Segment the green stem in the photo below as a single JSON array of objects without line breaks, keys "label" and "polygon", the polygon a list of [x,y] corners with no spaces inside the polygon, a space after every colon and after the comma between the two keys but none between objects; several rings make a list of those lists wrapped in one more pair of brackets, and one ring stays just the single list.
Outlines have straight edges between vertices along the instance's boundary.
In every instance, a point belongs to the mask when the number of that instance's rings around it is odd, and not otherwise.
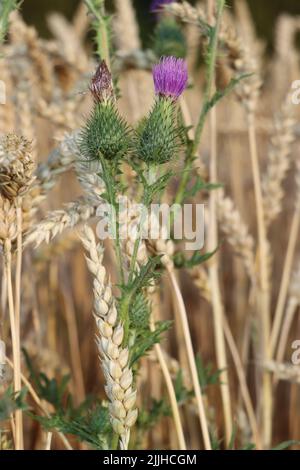
[{"label": "green stem", "polygon": [[116,200],[116,196],[113,185],[110,181],[113,179],[113,175],[111,174],[106,162],[105,162],[103,158],[101,160],[102,172],[101,176],[105,184],[109,204],[114,209],[111,214],[111,225],[114,231],[115,228],[115,239],[114,245],[117,259],[120,278],[121,283],[124,283],[124,271],[122,255],[119,233],[119,222],[118,224],[119,216],[119,206]]},{"label": "green stem", "polygon": [[109,35],[107,25],[107,21],[105,17],[105,11],[104,0],[85,0],[86,5],[95,18],[96,23],[95,25],[95,29],[97,41],[97,53],[99,57],[105,61],[110,70],[110,58]]},{"label": "green stem", "polygon": [[183,200],[187,184],[189,180],[191,171],[193,166],[193,160],[194,156],[198,150],[202,135],[205,123],[205,121],[210,109],[209,105],[213,89],[217,54],[218,39],[222,16],[223,11],[225,4],[225,0],[218,0],[217,18],[215,27],[211,29],[211,32],[207,56],[207,77],[202,108],[195,131],[195,136],[192,144],[187,154],[185,161],[185,169],[179,185],[175,199],[175,204],[181,204]]},{"label": "green stem", "polygon": [[118,449],[119,435],[115,433],[114,433],[111,444],[111,450],[116,450]]}]

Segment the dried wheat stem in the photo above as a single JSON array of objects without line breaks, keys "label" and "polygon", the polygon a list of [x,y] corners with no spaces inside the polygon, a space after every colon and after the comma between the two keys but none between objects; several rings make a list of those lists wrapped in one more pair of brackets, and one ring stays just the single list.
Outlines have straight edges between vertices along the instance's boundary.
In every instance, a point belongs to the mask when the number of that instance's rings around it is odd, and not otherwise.
[{"label": "dried wheat stem", "polygon": [[96,243],[94,232],[91,228],[84,226],[81,239],[88,254],[86,258],[88,267],[94,278],[93,282],[95,299],[94,306],[94,312],[99,333],[98,344],[102,365],[106,381],[105,389],[110,402],[109,410],[110,408],[111,422],[114,430],[120,439],[120,448],[125,451],[128,447],[130,435],[130,429],[134,424],[137,418],[138,411],[135,407],[136,397],[136,392],[133,387],[133,373],[129,366],[129,351],[127,347],[122,347],[124,335],[124,329],[122,324],[118,320],[118,315],[110,284],[107,281],[107,274],[102,262],[103,256],[103,249],[100,244]]},{"label": "dried wheat stem", "polygon": [[299,305],[299,301],[296,297],[291,297],[288,302],[284,318],[278,343],[278,347],[276,355],[276,362],[282,362],[283,360],[289,333],[294,317],[296,310]]},{"label": "dried wheat stem", "polygon": [[[253,436],[257,449],[261,449],[261,440],[258,428],[255,414],[243,367],[242,361],[227,320],[225,316],[223,316],[223,324],[225,336],[236,370],[240,386],[242,398],[244,402],[246,413],[247,413]],[[192,276],[195,284],[199,289],[202,296],[211,304],[212,295],[209,280],[206,271],[203,267],[200,266],[194,269]]]},{"label": "dried wheat stem", "polygon": [[[215,344],[218,369],[222,371],[220,379],[221,383],[220,386],[225,428],[225,437],[226,445],[229,444],[232,434],[233,427],[232,420],[231,399],[230,395],[228,369],[224,334],[223,327],[223,318],[224,314],[218,275],[218,257],[214,257],[209,264],[209,276],[212,294],[212,303]],[[210,145],[211,151],[210,160],[209,177],[211,182],[217,181],[217,119],[216,108],[213,107],[210,114]],[[217,247],[218,243],[217,212],[217,195],[215,191],[211,191],[209,199],[210,220],[209,229],[209,242],[208,251],[212,251]],[[207,5],[209,23],[214,25],[215,19],[214,2],[208,0]],[[215,88],[215,69],[212,75],[211,86],[209,90],[209,99]],[[219,35],[221,24],[221,16],[218,12],[215,34]],[[218,1],[218,11],[223,12],[221,6],[225,4]]]},{"label": "dried wheat stem", "polygon": [[[18,232],[17,239],[17,256],[15,276],[15,322],[17,338],[17,345],[19,357],[19,368],[20,366],[18,381],[18,386],[21,391],[21,376],[20,378],[21,370],[20,357],[21,353],[20,338],[20,326],[21,304],[21,284],[22,262],[22,199],[17,197],[16,204],[16,210],[17,232]],[[20,409],[19,425],[21,429],[20,434],[21,444],[22,448],[24,447],[23,436],[23,419],[22,412]]]},{"label": "dried wheat stem", "polygon": [[46,441],[45,450],[51,450],[51,446],[53,434],[52,432],[47,432],[47,437]]},{"label": "dried wheat stem", "polygon": [[[6,238],[4,245],[4,259],[5,269],[7,281],[7,289],[9,312],[11,333],[12,343],[14,371],[14,392],[16,393],[20,392],[21,388],[21,379],[20,358],[20,354],[18,336],[15,313],[13,294],[12,279],[11,247],[11,240]],[[22,414],[20,409],[15,412],[15,424],[16,428],[15,439],[15,450],[22,450]]]},{"label": "dried wheat stem", "polygon": [[223,323],[224,331],[228,346],[230,350],[235,366],[238,378],[245,407],[248,417],[253,436],[256,446],[256,450],[262,450],[262,445],[260,435],[257,423],[256,417],[248,387],[240,356],[237,348],[227,320],[225,316],[223,318]]},{"label": "dried wheat stem", "polygon": [[211,445],[207,419],[206,417],[204,404],[201,389],[198,377],[197,369],[188,322],[187,314],[180,290],[178,285],[173,267],[167,262],[166,267],[178,306],[178,310],[184,335],[190,370],[197,403],[198,412],[204,441],[205,450],[211,450]]},{"label": "dried wheat stem", "polygon": [[[186,446],[184,434],[181,421],[179,409],[175,392],[173,384],[169,370],[161,347],[159,343],[156,343],[154,347],[155,352],[164,378],[168,393],[172,410],[177,437],[180,450],[187,450]],[[150,327],[151,331],[155,331],[155,328],[153,320],[150,320]]]},{"label": "dried wheat stem", "polygon": [[284,263],[281,281],[279,291],[275,314],[272,327],[270,338],[270,352],[271,358],[273,357],[276,347],[282,324],[283,315],[287,297],[290,280],[292,269],[297,243],[300,225],[300,211],[298,207],[296,207],[293,218],[289,235],[289,239]]},{"label": "dried wheat stem", "polygon": [[[260,293],[258,308],[261,316],[262,334],[262,352],[264,360],[270,359],[269,336],[270,338],[270,301],[268,271],[268,251],[263,202],[261,185],[260,180],[260,172],[258,160],[254,113],[248,111],[248,128],[250,152],[254,186],[256,210],[259,252]],[[264,372],[263,377],[263,417],[264,445],[268,448],[271,442],[272,432],[272,390],[271,377],[268,372]]]}]

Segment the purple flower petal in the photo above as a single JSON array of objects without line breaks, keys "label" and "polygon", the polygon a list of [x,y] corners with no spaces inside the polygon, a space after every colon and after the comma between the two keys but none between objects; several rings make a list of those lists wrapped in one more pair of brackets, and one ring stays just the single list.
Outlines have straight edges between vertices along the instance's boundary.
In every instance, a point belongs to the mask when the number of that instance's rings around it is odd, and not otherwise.
[{"label": "purple flower petal", "polygon": [[159,64],[155,65],[153,69],[153,77],[155,89],[155,93],[162,96],[171,97],[176,100],[182,94],[185,89],[187,85],[188,77],[187,65],[185,60],[170,56],[161,58]]},{"label": "purple flower petal", "polygon": [[152,0],[151,6],[150,7],[150,11],[152,12],[156,12],[160,9],[166,4],[172,3],[175,0]]}]

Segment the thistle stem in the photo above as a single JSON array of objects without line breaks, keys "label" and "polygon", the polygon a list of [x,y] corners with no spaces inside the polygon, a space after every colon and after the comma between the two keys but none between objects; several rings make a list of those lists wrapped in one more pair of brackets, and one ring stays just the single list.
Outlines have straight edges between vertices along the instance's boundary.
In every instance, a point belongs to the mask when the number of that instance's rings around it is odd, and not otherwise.
[{"label": "thistle stem", "polygon": [[97,52],[99,57],[106,62],[108,68],[110,69],[110,61],[109,42],[109,38],[105,16],[105,11],[104,0],[85,0],[86,5],[95,18],[96,22],[96,27],[95,27],[97,42]]}]

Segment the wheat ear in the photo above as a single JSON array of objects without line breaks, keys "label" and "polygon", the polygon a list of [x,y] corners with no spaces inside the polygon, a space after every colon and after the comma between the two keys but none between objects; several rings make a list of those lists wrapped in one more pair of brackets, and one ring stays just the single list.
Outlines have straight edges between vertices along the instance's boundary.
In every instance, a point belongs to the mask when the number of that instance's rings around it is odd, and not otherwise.
[{"label": "wheat ear", "polygon": [[220,190],[218,194],[217,203],[219,226],[226,236],[228,242],[232,248],[235,254],[241,258],[249,277],[253,284],[255,283],[256,275],[255,268],[254,249],[255,243],[253,238],[249,233],[248,229],[241,217],[237,209],[235,209],[233,201],[229,197],[225,197],[223,190]]},{"label": "wheat ear", "polygon": [[106,381],[105,390],[110,402],[109,408],[112,426],[115,432],[120,437],[120,447],[125,451],[128,447],[130,435],[130,429],[134,424],[137,418],[138,412],[135,406],[136,398],[136,392],[133,386],[133,373],[129,366],[129,351],[127,347],[122,347],[124,335],[124,329],[122,324],[118,320],[118,315],[116,305],[112,293],[112,289],[107,277],[106,269],[103,265],[103,249],[101,245],[96,243],[94,232],[90,227],[84,226],[81,237],[83,245],[88,254],[86,258],[88,268],[94,278],[93,282],[95,302],[94,303],[94,313],[99,335],[97,343],[100,355],[102,366]]},{"label": "wheat ear", "polygon": [[284,191],[282,185],[287,172],[290,168],[291,162],[290,156],[292,147],[295,137],[293,131],[295,122],[292,116],[292,101],[289,93],[279,113],[274,116],[274,127],[271,138],[271,145],[268,154],[267,170],[263,178],[262,185],[264,209],[264,214],[266,227],[270,226],[271,222],[275,220],[282,208],[282,200],[284,195]]}]

